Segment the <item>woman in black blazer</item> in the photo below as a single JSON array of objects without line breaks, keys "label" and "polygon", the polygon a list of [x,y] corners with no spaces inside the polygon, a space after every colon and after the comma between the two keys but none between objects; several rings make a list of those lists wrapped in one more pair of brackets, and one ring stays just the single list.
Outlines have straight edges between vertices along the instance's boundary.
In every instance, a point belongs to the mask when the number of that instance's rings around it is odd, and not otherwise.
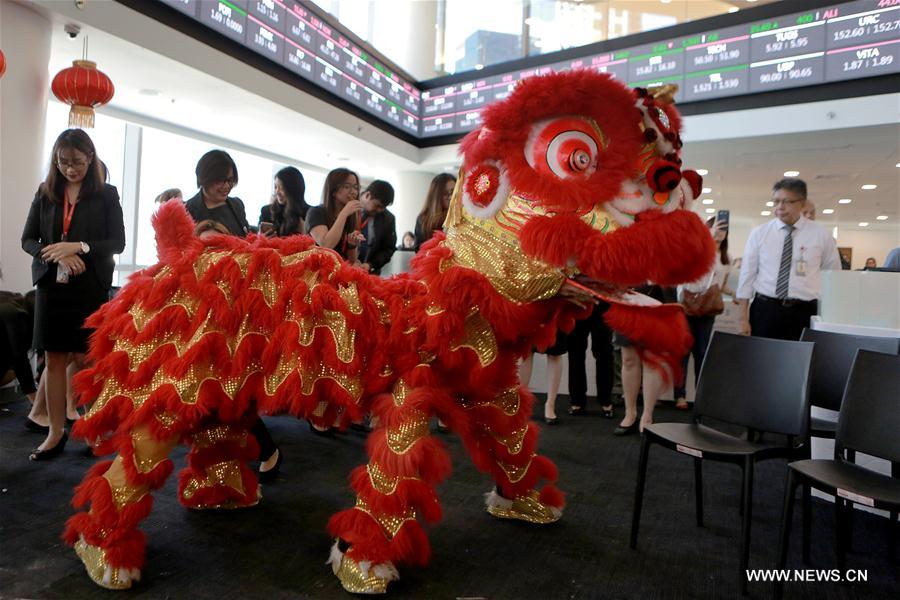
[{"label": "woman in black blazer", "polygon": [[89,136],[83,130],[69,129],[60,134],[53,147],[49,172],[35,195],[22,235],[22,248],[33,256],[32,279],[37,288],[33,346],[45,352],[47,376],[47,399],[50,427],[46,440],[30,454],[31,460],[47,460],[61,453],[67,441],[65,429],[66,393],[66,366],[71,352],[79,366],[84,366],[89,330],[83,327],[84,321],[107,300],[115,267],[114,255],[123,252],[125,241],[123,215],[116,188],[104,183],[105,172]]},{"label": "woman in black blazer", "polygon": [[300,171],[294,167],[288,166],[278,171],[274,178],[274,192],[270,204],[262,207],[259,219],[259,233],[271,236],[285,236],[304,233],[305,229],[304,221],[309,207],[305,200],[305,181]]}]

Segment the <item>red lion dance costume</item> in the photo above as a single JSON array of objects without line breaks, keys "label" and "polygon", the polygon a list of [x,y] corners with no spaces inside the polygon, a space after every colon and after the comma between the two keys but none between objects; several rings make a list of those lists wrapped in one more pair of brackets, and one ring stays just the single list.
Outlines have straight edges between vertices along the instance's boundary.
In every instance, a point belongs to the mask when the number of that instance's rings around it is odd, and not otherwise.
[{"label": "red lion dance costume", "polygon": [[[700,177],[680,170],[679,116],[663,97],[627,88],[605,75],[580,71],[525,80],[507,100],[486,109],[484,125],[462,140],[464,163],[444,229],[414,260],[412,274],[381,280],[342,262],[334,252],[316,247],[308,236],[283,239],[217,237],[205,242],[192,236],[192,223],[178,202],[162,206],[155,219],[160,264],[134,275],[119,294],[92,317],[91,367],[76,382],[90,411],[75,427],[76,435],[100,443],[96,453],[118,455],[91,468],[73,497],[76,508],[90,507],[70,518],[65,533],[95,582],[107,588],[126,588],[139,578],[144,559],[145,535],[136,527],[151,511],[152,495],[174,468],[168,454],[177,442],[191,445],[187,467],[179,476],[180,502],[191,508],[236,508],[255,505],[261,497],[254,472],[244,464],[259,452],[248,428],[259,414],[290,413],[323,427],[375,415],[379,424],[367,440],[369,463],[350,474],[357,504],[331,518],[327,527],[336,540],[329,563],[347,591],[379,593],[398,575],[395,564],[425,564],[430,546],[418,518],[433,522],[442,516],[435,488],[451,471],[444,444],[429,436],[429,417],[438,416],[460,436],[478,468],[492,476],[496,487],[486,498],[493,516],[543,524],[558,520],[564,502],[553,463],[536,452],[538,429],[531,421],[533,396],[517,383],[517,360],[533,346],[550,345],[558,328],[568,330],[585,311],[558,296],[567,278],[577,275],[621,287],[653,282],[668,286],[700,278],[711,264],[715,246],[702,220],[685,209],[699,192]],[[611,326],[633,340],[657,366],[674,373],[691,340],[678,306],[640,307],[614,303],[604,317]]]}]

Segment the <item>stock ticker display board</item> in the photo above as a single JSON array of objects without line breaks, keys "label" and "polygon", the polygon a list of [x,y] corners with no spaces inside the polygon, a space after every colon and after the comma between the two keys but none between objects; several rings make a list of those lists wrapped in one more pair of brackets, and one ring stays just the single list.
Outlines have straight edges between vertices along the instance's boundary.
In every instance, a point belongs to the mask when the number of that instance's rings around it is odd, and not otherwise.
[{"label": "stock ticker display board", "polygon": [[478,70],[467,74],[471,76],[450,85],[420,89],[419,84],[386,68],[387,61],[367,52],[352,41],[350,32],[328,24],[315,7],[297,0],[157,0],[175,8],[217,32],[253,50],[386,123],[417,138],[462,134],[480,125],[482,110],[494,100],[505,98],[519,81],[531,76],[577,68],[586,68],[608,73],[634,88],[674,82],[680,87],[675,100],[684,103],[883,75],[900,73],[900,0],[859,0],[659,41],[551,63],[553,55],[546,55],[547,64],[483,77]]}]

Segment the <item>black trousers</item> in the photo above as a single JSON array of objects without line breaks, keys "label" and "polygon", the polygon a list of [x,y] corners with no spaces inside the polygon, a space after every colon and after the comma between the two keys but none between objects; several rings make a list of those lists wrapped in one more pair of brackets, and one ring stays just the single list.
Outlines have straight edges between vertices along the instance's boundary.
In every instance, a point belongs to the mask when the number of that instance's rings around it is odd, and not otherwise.
[{"label": "black trousers", "polygon": [[596,384],[598,401],[605,406],[611,404],[611,395],[614,378],[612,336],[612,331],[604,322],[603,315],[608,307],[604,302],[595,306],[590,316],[584,320],[578,321],[566,341],[569,359],[568,368],[568,383],[571,406],[585,407],[587,394],[586,355],[588,335],[591,339],[591,350],[596,363]]},{"label": "black trousers", "polygon": [[750,305],[749,314],[752,335],[756,336],[787,340],[799,340],[803,329],[809,327],[811,316],[817,314],[818,300],[806,301],[780,300],[757,294]]}]

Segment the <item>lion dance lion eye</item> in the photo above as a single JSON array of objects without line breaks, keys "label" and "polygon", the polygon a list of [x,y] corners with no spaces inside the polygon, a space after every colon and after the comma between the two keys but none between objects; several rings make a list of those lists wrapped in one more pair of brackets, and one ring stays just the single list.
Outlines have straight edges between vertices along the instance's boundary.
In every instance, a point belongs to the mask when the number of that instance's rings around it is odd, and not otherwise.
[{"label": "lion dance lion eye", "polygon": [[536,124],[532,130],[525,148],[526,159],[531,167],[540,173],[566,179],[585,177],[589,176],[596,171],[599,151],[603,144],[601,136],[595,125],[583,119],[571,118],[558,118]]}]

